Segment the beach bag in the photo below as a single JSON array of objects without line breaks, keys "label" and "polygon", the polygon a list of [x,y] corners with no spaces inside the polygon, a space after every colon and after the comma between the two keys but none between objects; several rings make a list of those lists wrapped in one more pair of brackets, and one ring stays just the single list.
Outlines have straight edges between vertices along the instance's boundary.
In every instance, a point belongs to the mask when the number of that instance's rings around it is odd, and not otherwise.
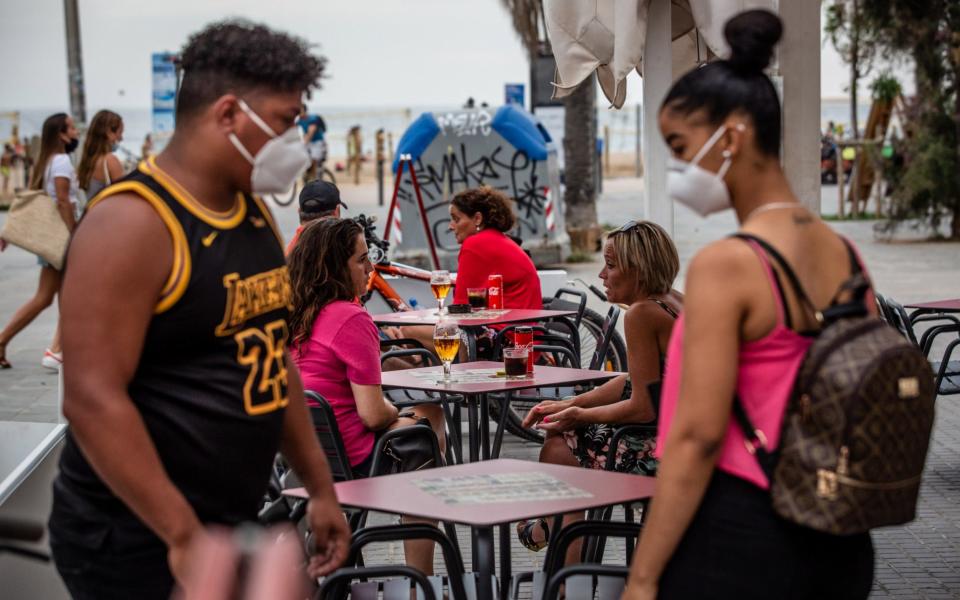
[{"label": "beach bag", "polygon": [[822,326],[802,361],[783,417],[779,448],[767,451],[763,433],[754,428],[739,398],[735,399],[733,415],[746,436],[748,451],[755,455],[769,482],[774,511],[787,520],[820,531],[840,536],[861,533],[877,527],[902,524],[913,520],[934,418],[934,378],[930,365],[918,348],[886,323],[868,314],[864,300],[870,286],[849,243],[845,239],[854,273],[837,294],[852,291],[852,300],[817,312],[792,269],[777,251],[758,237],[739,234],[740,238],[756,241],[781,266],[804,309],[811,311]]},{"label": "beach bag", "polygon": [[55,201],[42,190],[23,190],[18,192],[9,209],[6,221],[0,235],[7,242],[37,255],[58,270],[62,270],[70,233],[59,212]]}]

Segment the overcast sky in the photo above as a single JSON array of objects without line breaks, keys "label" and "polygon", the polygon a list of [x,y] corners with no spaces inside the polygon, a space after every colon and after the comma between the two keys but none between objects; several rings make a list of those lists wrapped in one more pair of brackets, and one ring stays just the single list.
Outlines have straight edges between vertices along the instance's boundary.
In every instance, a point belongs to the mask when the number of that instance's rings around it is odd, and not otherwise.
[{"label": "overcast sky", "polygon": [[[211,21],[231,16],[242,16],[307,38],[329,59],[328,78],[313,103],[322,106],[448,106],[460,104],[469,96],[495,104],[502,103],[504,82],[527,82],[527,58],[499,0],[157,0],[79,0],[88,109],[107,108],[149,108],[151,101],[150,53],[181,48],[187,36]],[[0,109],[67,108],[68,100],[62,0],[0,0]],[[847,70],[829,47],[824,47],[822,63],[822,96],[829,97],[846,96]],[[627,103],[638,102],[641,92],[636,74],[629,79]]]}]

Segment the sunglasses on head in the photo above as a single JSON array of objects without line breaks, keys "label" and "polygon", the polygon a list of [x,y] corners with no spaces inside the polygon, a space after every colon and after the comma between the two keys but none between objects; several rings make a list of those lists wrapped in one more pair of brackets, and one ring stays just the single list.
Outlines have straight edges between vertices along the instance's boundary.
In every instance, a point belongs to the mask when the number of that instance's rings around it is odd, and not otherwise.
[{"label": "sunglasses on head", "polygon": [[635,228],[640,224],[637,220],[631,220],[612,232],[610,235],[629,232]]}]

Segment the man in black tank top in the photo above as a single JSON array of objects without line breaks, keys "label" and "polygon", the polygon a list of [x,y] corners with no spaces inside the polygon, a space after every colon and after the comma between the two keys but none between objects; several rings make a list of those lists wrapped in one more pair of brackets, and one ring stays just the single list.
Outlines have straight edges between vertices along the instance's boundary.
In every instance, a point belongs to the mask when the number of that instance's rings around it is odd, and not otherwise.
[{"label": "man in black tank top", "polygon": [[182,54],[184,77],[177,104],[177,129],[164,152],[100,194],[76,232],[68,256],[61,305],[64,348],[71,360],[64,370],[64,413],[71,424],[54,486],[54,504],[50,520],[51,545],[58,569],[73,598],[167,598],[189,568],[188,547],[203,535],[203,524],[233,525],[255,519],[276,452],[282,451],[312,494],[308,517],[319,548],[308,569],[313,576],[331,571],[344,559],[350,535],[334,494],[328,466],[313,431],[299,376],[286,351],[291,290],[280,237],[270,212],[256,194],[287,189],[308,161],[294,124],[304,93],[316,85],[324,62],[309,54],[304,42],[254,25],[227,22],[213,25],[191,39]]}]

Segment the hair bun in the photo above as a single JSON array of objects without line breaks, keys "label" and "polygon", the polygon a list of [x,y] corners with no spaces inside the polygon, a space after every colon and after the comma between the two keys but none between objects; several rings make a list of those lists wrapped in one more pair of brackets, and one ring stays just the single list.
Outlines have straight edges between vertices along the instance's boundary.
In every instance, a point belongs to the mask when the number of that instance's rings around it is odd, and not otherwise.
[{"label": "hair bun", "polygon": [[727,61],[735,70],[745,73],[762,72],[770,63],[774,47],[781,38],[783,31],[782,22],[778,16],[767,10],[756,9],[742,12],[730,19],[724,26],[724,36],[731,49],[731,53]]}]

